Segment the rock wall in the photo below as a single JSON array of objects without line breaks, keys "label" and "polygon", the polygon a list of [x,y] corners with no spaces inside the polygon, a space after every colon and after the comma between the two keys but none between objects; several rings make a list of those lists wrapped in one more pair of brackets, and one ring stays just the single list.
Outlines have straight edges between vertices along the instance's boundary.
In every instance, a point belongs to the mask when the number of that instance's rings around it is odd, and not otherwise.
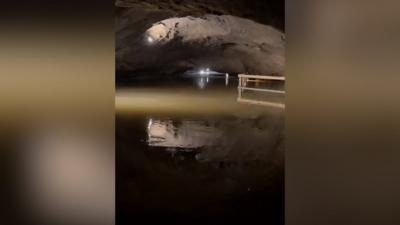
[{"label": "rock wall", "polygon": [[173,10],[156,8],[150,4],[146,5],[130,3],[129,7],[117,12],[116,25],[116,61],[117,71],[125,71],[133,73],[148,72],[174,73],[180,71],[207,67],[217,71],[233,73],[270,74],[282,74],[284,67],[285,36],[281,31],[271,26],[262,24],[251,20],[229,15],[211,15],[176,17]]}]

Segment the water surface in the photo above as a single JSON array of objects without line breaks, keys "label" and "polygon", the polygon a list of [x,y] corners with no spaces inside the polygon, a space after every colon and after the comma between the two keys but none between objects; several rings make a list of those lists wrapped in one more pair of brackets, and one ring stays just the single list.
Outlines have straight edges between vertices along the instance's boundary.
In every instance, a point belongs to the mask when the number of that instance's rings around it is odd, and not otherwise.
[{"label": "water surface", "polygon": [[[195,77],[179,76],[173,78],[157,79],[133,79],[119,84],[116,97],[117,189],[117,216],[119,224],[129,224],[143,220],[150,222],[172,222],[176,224],[225,223],[249,223],[260,220],[270,224],[283,224],[283,207],[284,179],[283,162],[284,136],[283,131],[284,123],[283,110],[277,108],[237,103],[237,78],[230,76],[227,80],[224,76]],[[266,96],[271,101],[283,100],[280,96]]]}]

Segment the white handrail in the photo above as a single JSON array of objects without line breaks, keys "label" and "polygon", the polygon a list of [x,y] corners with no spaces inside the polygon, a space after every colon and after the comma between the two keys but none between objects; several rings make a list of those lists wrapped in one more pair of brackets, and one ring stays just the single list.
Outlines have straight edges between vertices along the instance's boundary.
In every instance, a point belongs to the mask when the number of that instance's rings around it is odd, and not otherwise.
[{"label": "white handrail", "polygon": [[285,77],[279,76],[274,76],[258,75],[252,75],[242,74],[238,74],[239,78],[252,78],[261,79],[274,80],[278,80],[285,81]]},{"label": "white handrail", "polygon": [[[285,91],[279,90],[274,90],[266,88],[260,88],[248,87],[247,84],[249,82],[257,82],[257,80],[272,80],[285,81],[285,77],[279,76],[254,75],[240,74],[239,75],[238,97],[237,101],[239,102],[252,104],[282,108],[286,108],[284,103],[274,102],[255,100],[243,98],[243,93],[245,90],[254,91],[267,92],[281,94],[285,94]],[[249,80],[251,79],[256,79],[254,80]]]}]

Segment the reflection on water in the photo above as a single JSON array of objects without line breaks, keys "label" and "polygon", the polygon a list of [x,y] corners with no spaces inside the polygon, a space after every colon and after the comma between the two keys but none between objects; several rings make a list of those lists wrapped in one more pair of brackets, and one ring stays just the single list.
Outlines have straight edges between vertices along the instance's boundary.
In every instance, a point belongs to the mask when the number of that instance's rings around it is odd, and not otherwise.
[{"label": "reflection on water", "polygon": [[188,152],[191,151],[196,152],[195,156],[197,160],[208,161],[259,161],[271,162],[278,159],[271,158],[271,155],[275,155],[283,154],[283,145],[283,134],[282,117],[270,115],[261,115],[255,118],[225,117],[196,117],[196,119],[190,118],[177,118],[173,119],[169,118],[151,118],[147,120],[147,144],[153,150],[157,147],[169,151],[177,152],[182,151]]},{"label": "reflection on water", "polygon": [[[116,104],[117,115],[116,122],[117,178],[117,213],[120,219],[119,224],[131,224],[143,219],[150,223],[171,222],[175,224],[234,223],[252,224],[259,220],[269,224],[283,224],[283,197],[284,189],[283,179],[284,119],[282,110],[254,105],[246,105],[237,103],[237,80],[233,77],[227,77],[223,74],[217,77],[198,77],[191,77],[175,86],[164,84],[141,85],[137,83],[117,89]],[[199,84],[204,85],[202,89]]]},{"label": "reflection on water", "polygon": [[212,79],[224,79],[225,81],[225,86],[229,86],[230,77],[227,73],[223,75],[215,75],[201,76],[197,76],[194,78],[196,81],[197,87],[200,89],[204,89],[209,84]]},{"label": "reflection on water", "polygon": [[204,77],[200,77],[198,78],[197,79],[197,84],[199,89],[204,89],[206,87],[206,83],[209,83],[207,82],[206,82],[206,78]]},{"label": "reflection on water", "polygon": [[209,146],[215,144],[216,139],[221,135],[221,131],[217,130],[216,128],[209,125],[202,121],[190,120],[182,120],[178,122],[168,119],[164,120],[156,119],[149,119],[147,128],[148,138],[148,143],[150,146],[167,147],[183,148],[187,149],[198,148],[205,146]]},{"label": "reflection on water", "polygon": [[[230,77],[229,74],[208,75],[200,75],[196,74],[194,75],[186,75],[186,77],[193,79],[196,83],[197,88],[201,90],[206,88],[207,86],[211,85],[215,85],[215,82],[216,83],[220,83],[221,79],[225,81],[225,86],[229,86]],[[212,81],[214,84],[211,84]]]}]

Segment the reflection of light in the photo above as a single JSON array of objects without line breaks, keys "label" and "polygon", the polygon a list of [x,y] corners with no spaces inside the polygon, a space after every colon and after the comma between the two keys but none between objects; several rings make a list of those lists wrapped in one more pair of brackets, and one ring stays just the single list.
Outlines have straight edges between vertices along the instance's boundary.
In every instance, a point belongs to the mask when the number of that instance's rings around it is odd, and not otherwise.
[{"label": "reflection of light", "polygon": [[209,77],[207,77],[206,80],[207,83],[209,83]]},{"label": "reflection of light", "polygon": [[153,38],[149,36],[148,38],[147,36],[147,40],[149,43],[153,43],[154,41],[154,39]]},{"label": "reflection of light", "polygon": [[225,75],[225,85],[228,86],[229,82],[229,75],[227,72]]},{"label": "reflection of light", "polygon": [[147,128],[150,129],[152,125],[153,121],[152,119],[149,119]]},{"label": "reflection of light", "polygon": [[210,69],[208,68],[207,67],[206,72],[209,73]]},{"label": "reflection of light", "polygon": [[204,70],[200,70],[200,74],[203,74],[201,75],[205,74],[205,71]]},{"label": "reflection of light", "polygon": [[205,79],[202,77],[197,80],[197,84],[200,89],[204,89],[206,85]]},{"label": "reflection of light", "polygon": [[147,130],[148,138],[148,142],[151,138],[151,131],[153,123],[153,119],[149,119],[148,121]]}]

